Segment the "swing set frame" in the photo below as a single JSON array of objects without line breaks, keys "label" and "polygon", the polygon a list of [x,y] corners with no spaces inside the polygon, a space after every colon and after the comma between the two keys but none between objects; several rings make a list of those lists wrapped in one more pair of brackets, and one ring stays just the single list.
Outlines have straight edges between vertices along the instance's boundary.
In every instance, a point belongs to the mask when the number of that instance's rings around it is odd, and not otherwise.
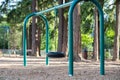
[{"label": "swing set frame", "polygon": [[[51,8],[38,12],[34,12],[26,16],[25,20],[24,18],[23,34],[23,49],[24,59],[23,57],[24,66],[27,66],[27,57],[26,55],[27,51],[26,53],[27,45],[27,41],[26,34],[27,28],[26,30],[26,25],[29,19],[30,18],[34,16],[40,16],[43,20],[46,26],[46,54],[48,54],[48,50],[49,50],[48,46],[49,34],[49,26],[48,21],[44,15],[42,14],[48,12],[49,12],[56,9],[64,8],[68,6],[70,6],[68,14],[68,52],[69,54],[68,59],[69,57],[68,66],[68,72],[69,76],[73,76],[73,67],[74,69],[73,62],[73,11],[76,5],[81,1],[91,1],[98,9],[100,16],[100,75],[104,75],[105,74],[104,61],[104,14],[101,6],[98,2],[97,0],[73,0],[73,1],[66,3],[65,3],[61,5],[55,6]],[[46,58],[46,65],[50,64],[48,63],[49,59],[47,55]]]}]

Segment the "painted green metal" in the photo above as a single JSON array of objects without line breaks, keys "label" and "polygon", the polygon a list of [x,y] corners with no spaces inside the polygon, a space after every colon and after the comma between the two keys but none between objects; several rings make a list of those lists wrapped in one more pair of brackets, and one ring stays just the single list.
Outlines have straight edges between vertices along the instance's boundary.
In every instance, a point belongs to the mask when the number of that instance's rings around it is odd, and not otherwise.
[{"label": "painted green metal", "polygon": [[105,71],[104,68],[105,70],[104,65],[104,14],[102,8],[98,2],[96,1],[98,0],[91,0],[91,2],[92,2],[97,6],[100,16],[100,74],[103,75],[105,74]]},{"label": "painted green metal", "polygon": [[68,65],[69,72],[69,76],[73,76],[73,11],[77,3],[81,1],[79,0],[74,0],[72,4],[69,9],[68,18],[68,46],[69,60],[69,67]]},{"label": "painted green metal", "polygon": [[[68,18],[68,41],[69,45],[68,43],[69,47],[68,45],[69,59],[69,67],[68,65],[69,69],[69,76],[73,76],[73,12],[75,6],[77,6],[75,5],[81,1],[82,0],[74,0],[71,6],[70,6]],[[97,1],[98,0],[89,0],[90,1],[94,3],[98,8],[100,15],[100,74],[103,75],[104,75],[104,17],[102,9],[100,5]],[[87,0],[85,0],[85,1],[89,1]]]},{"label": "painted green metal", "polygon": [[27,59],[26,61],[27,57],[26,54],[27,54],[26,50],[27,48],[27,44],[26,31],[27,31],[26,26],[27,23],[29,18],[33,16],[35,16],[35,14],[33,13],[29,15],[24,19],[23,34],[23,49],[24,61],[24,66],[28,65],[27,64]]},{"label": "painted green metal", "polygon": [[[34,13],[33,13],[29,15],[25,18],[24,22],[23,33],[23,47],[24,61],[24,66],[28,65],[27,64],[27,59],[26,61],[27,57],[26,55],[27,51],[26,53],[27,46],[27,42],[26,33],[27,29],[26,31],[26,25],[30,17],[35,16],[37,15]],[[40,14],[40,16],[44,21],[46,25],[46,55],[48,53],[48,48],[49,34],[49,30],[48,29],[49,25],[47,20],[46,17]],[[48,57],[46,56],[46,65],[48,65]]]},{"label": "painted green metal", "polygon": [[[39,16],[44,20],[46,27],[46,55],[48,53],[49,47],[49,26],[48,21],[45,16],[41,15]],[[48,56],[46,56],[46,65],[50,64],[49,63],[48,60],[49,62]]]},{"label": "painted green metal", "polygon": [[49,12],[56,9],[64,8],[70,6],[70,5],[73,1],[59,5],[58,5],[54,7],[50,8],[49,9],[38,12],[35,14],[37,15]]},{"label": "painted green metal", "polygon": [[[27,64],[27,59],[26,61],[27,57],[26,55],[27,53],[26,54],[27,45],[26,32],[26,25],[28,21],[29,18],[33,16],[38,16],[44,13],[49,12],[55,9],[56,9],[60,8],[58,9],[63,8],[69,6],[71,6],[69,5],[73,2],[72,1],[61,5],[56,6],[43,11],[37,12],[32,13],[27,16],[24,20],[23,34],[23,47],[24,61],[24,66],[28,65]],[[46,57],[46,66],[48,63],[48,57]],[[48,26],[47,23],[46,26]],[[47,48],[46,51],[47,53]],[[45,20],[45,19],[44,18],[44,20]],[[45,21],[45,23],[46,23],[46,22]],[[46,32],[47,32],[47,31],[46,30]],[[48,44],[47,43],[47,45],[48,45]]]},{"label": "painted green metal", "polygon": [[[48,53],[48,38],[49,40],[48,35],[49,37],[48,30],[48,23],[47,19],[43,16],[41,16],[42,12],[43,13],[51,11],[51,10],[63,8],[69,6],[70,6],[69,12],[68,15],[68,43],[69,47],[68,45],[69,60],[69,67],[68,65],[69,73],[68,71],[69,75],[69,76],[73,76],[73,11],[77,3],[78,3],[83,0],[73,0],[72,2],[64,3],[66,4],[59,5],[43,11],[39,12],[33,13],[27,16],[24,21],[23,34],[23,45],[24,61],[24,66],[26,66],[26,44],[27,44],[26,41],[27,40],[26,37],[26,25],[28,21],[29,18],[33,16],[38,16],[39,14],[42,18],[44,21],[46,25],[46,53]],[[104,15],[102,9],[100,5],[97,1],[98,0],[89,0],[90,1],[94,3],[98,8],[100,15],[100,64],[101,62],[100,67],[100,74],[103,75],[104,75]],[[48,57],[46,57],[46,65],[48,65]],[[87,0],[85,0],[85,1],[89,1]]]},{"label": "painted green metal", "polygon": [[[29,18],[33,16],[38,16],[46,12],[49,12],[55,9],[56,9],[60,8],[58,9],[63,8],[69,6],[71,6],[69,5],[73,2],[69,2],[67,3],[53,7],[46,10],[40,12],[36,12],[35,14],[35,12],[30,14],[26,17],[24,21],[23,34],[23,47],[24,61],[24,66],[28,65],[27,64],[27,62],[26,57],[27,59],[26,54],[27,43],[26,34],[26,25],[28,21]],[[48,65],[48,57],[46,57],[46,65]],[[46,52],[49,52],[47,50],[46,48]],[[46,45],[48,45],[47,43]],[[47,27],[47,24],[46,25]],[[47,31],[46,30],[46,32],[47,32]],[[47,49],[47,46],[46,47]]]}]

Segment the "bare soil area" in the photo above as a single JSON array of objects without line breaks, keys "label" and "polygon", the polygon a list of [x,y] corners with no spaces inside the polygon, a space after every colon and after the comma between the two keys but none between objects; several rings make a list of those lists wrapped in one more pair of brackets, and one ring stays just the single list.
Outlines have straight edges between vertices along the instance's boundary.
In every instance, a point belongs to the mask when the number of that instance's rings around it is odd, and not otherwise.
[{"label": "bare soil area", "polygon": [[70,77],[69,75],[68,77],[68,63],[66,58],[56,59],[50,58],[49,64],[47,67],[45,64],[45,58],[43,57],[36,58],[34,57],[28,57],[27,60],[27,65],[25,68],[23,65],[23,58],[21,57],[0,57],[0,80],[120,80],[120,62],[115,62],[109,61],[105,62],[105,75],[101,76],[100,73],[100,67],[99,62],[98,62],[87,60],[79,62],[74,62],[74,76]]}]

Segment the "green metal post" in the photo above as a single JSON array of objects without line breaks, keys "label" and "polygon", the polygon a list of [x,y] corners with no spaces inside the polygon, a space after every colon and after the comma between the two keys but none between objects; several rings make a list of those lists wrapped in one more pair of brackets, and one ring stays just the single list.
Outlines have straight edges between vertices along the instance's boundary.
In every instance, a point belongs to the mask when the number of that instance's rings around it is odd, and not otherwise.
[{"label": "green metal post", "polygon": [[[35,16],[37,15],[34,13],[33,13],[29,15],[25,18],[24,22],[23,33],[23,47],[24,61],[24,66],[28,65],[27,64],[27,62],[26,57],[27,59],[26,54],[27,42],[26,33],[27,29],[26,31],[26,25],[30,17]],[[49,37],[49,33],[48,26],[49,28],[48,22],[46,18],[46,17],[41,14],[40,15],[40,16],[44,21],[46,25],[46,53],[48,53],[48,45]],[[46,57],[46,65],[48,65],[48,57]]]},{"label": "green metal post", "polygon": [[98,0],[91,0],[91,2],[92,2],[97,6],[100,16],[100,74],[103,75],[105,74],[104,67],[104,14],[102,8],[98,2],[96,1]]},{"label": "green metal post", "polygon": [[26,34],[27,28],[26,30],[26,25],[28,21],[28,20],[30,17],[36,15],[33,13],[29,15],[24,19],[23,34],[23,49],[24,61],[24,66],[28,65],[27,64],[27,59],[26,61],[27,56],[26,58],[27,51],[26,53],[27,45],[27,41]]},{"label": "green metal post", "polygon": [[[41,15],[39,16],[44,20],[46,27],[46,55],[48,53],[49,47],[49,26],[48,21],[45,16]],[[46,65],[50,64],[49,63],[49,60],[47,55],[46,57]]]},{"label": "green metal post", "polygon": [[[68,39],[69,47],[68,45],[69,57],[69,76],[73,76],[73,11],[76,4],[82,0],[74,0],[74,1],[70,7],[69,11],[68,20],[68,32],[69,30],[68,35]],[[100,15],[100,74],[103,75],[104,75],[104,17],[102,9],[99,3],[95,0],[84,0],[86,1],[90,1],[94,3],[98,8]]]},{"label": "green metal post", "polygon": [[68,65],[69,73],[68,71],[69,75],[69,76],[73,76],[73,11],[77,3],[81,1],[79,0],[74,0],[71,6],[70,7],[68,15],[68,46],[69,60],[69,67]]}]

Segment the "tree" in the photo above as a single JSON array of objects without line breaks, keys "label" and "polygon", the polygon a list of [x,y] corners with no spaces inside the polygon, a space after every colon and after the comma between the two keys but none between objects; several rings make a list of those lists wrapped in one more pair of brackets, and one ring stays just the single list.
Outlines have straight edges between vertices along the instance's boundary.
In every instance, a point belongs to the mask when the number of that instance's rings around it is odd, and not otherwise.
[{"label": "tree", "polygon": [[74,9],[73,16],[73,34],[74,38],[72,39],[74,39],[73,43],[74,41],[73,48],[74,46],[73,52],[74,50],[73,54],[74,52],[74,61],[80,61],[81,59],[79,55],[79,54],[81,50],[81,40],[80,27],[80,5],[77,4]]},{"label": "tree", "polygon": [[[64,52],[66,56],[68,55],[67,52],[67,43],[68,39],[67,32],[68,34],[67,27],[68,29],[67,25],[68,26],[67,22],[68,24],[68,17],[66,17],[67,15],[62,14],[64,15],[63,19],[64,17],[64,21],[63,32],[63,41],[62,48],[62,52]],[[68,12],[68,7],[66,8],[64,8],[64,13]],[[68,2],[68,0],[65,0],[65,2]]]},{"label": "tree", "polygon": [[98,40],[99,36],[98,38],[99,34],[99,25],[98,20],[99,22],[98,11],[96,7],[95,8],[94,13],[95,11],[94,15],[95,13],[95,22],[94,35],[94,41],[93,54],[93,58],[98,61],[99,48],[98,45],[99,47],[99,38]]},{"label": "tree", "polygon": [[[36,30],[36,55],[37,57],[41,56],[40,50],[41,48],[41,25],[37,24],[39,23],[37,22],[36,26],[37,27]],[[38,17],[37,16],[37,21],[39,21],[42,20]]]},{"label": "tree", "polygon": [[[37,16],[37,21],[36,28],[37,26],[36,31],[36,55],[37,57],[41,56],[40,50],[41,48],[40,49],[41,45],[41,25],[39,25],[37,24],[41,21],[40,20],[39,16]],[[39,6],[38,5],[39,1],[36,1],[36,10],[38,11],[39,10]]]},{"label": "tree", "polygon": [[[56,51],[60,52],[64,52],[66,55],[67,47],[67,16],[66,19],[64,15],[65,9],[59,9],[59,24],[58,31],[59,29],[58,34],[58,50]],[[59,4],[63,4],[63,0],[59,0]]]},{"label": "tree", "polygon": [[119,60],[119,40],[120,26],[120,0],[116,0],[116,22],[115,31],[114,44],[114,49],[113,53],[114,51],[113,56],[113,60],[116,61],[114,60]]},{"label": "tree", "polygon": [[[40,54],[40,28],[37,28],[37,24],[38,18],[36,17],[32,17],[32,55],[39,56]],[[35,9],[38,9],[38,5],[37,2],[38,4],[37,0],[33,0],[32,3],[32,12],[36,12],[37,10]]]},{"label": "tree", "polygon": [[[95,13],[95,23],[94,36],[94,41],[93,54],[93,58],[98,61],[99,59],[99,54],[100,56],[99,51],[99,41],[100,43],[99,38],[100,33],[98,32],[100,32],[99,29],[100,28],[99,23],[99,16],[97,8],[95,6],[95,11],[94,9]],[[104,2],[104,0],[99,0],[100,3],[103,8]]]},{"label": "tree", "polygon": [[[27,1],[29,0],[24,0],[18,1],[14,6],[14,7],[15,8],[9,7],[14,5],[11,5],[11,3],[15,1],[5,0],[1,6],[0,4],[0,13],[5,14],[5,18],[4,19],[3,15],[0,14],[0,20],[2,20],[2,22],[6,20],[7,20],[7,24],[8,22],[9,24],[11,31],[14,31],[12,35],[11,36],[17,33],[15,33],[17,29],[17,31],[20,33],[22,33],[23,22],[24,18],[25,20],[26,15],[30,14],[32,12],[31,7],[32,9],[31,2],[33,5],[32,1],[36,1],[35,0]],[[37,33],[38,37],[36,37],[35,45],[36,46],[36,50],[34,50],[35,51],[37,50],[38,51],[41,52],[37,49],[41,49],[39,48],[40,46],[40,39],[39,35],[40,36],[40,32],[42,31],[45,36],[45,29],[45,28],[42,30],[40,31],[41,24],[44,24],[42,20],[39,21],[39,18],[37,23],[36,21],[35,24],[36,27],[37,26],[36,30],[34,31],[36,35]],[[32,10],[34,11],[33,12],[38,10],[39,11],[43,9],[45,9],[49,7],[51,7],[54,2],[52,2],[52,0],[45,0],[34,2],[34,6],[35,8],[37,8],[36,6],[40,5],[39,6],[41,7],[37,9]],[[28,30],[29,28],[28,32],[28,36],[27,37],[29,38],[28,41],[27,40],[29,47],[28,45],[28,49],[33,49],[31,48],[32,46],[32,40],[35,39],[35,38],[31,39],[32,35],[31,36],[32,30],[30,26],[33,25],[35,25],[33,24],[31,24],[30,21],[28,21],[27,26]],[[53,21],[53,16],[49,16],[52,14],[50,13],[51,14],[46,14],[46,15],[48,19],[48,21]],[[32,56],[33,55],[35,55],[37,54],[33,52]],[[16,35],[14,39],[18,37]],[[18,36],[21,36],[22,38],[22,35],[22,34]],[[20,39],[21,41],[22,43],[22,39]],[[13,30],[11,29],[15,29],[16,30]],[[43,38],[44,36],[41,36]],[[32,21],[31,18],[30,20]],[[10,40],[13,41],[15,40]],[[21,42],[20,45],[22,44]],[[36,4],[37,2],[38,4]],[[45,40],[44,38],[43,40]],[[42,45],[44,45],[43,43]],[[53,3],[50,3],[51,2]],[[14,16],[11,16],[12,15]],[[50,24],[51,26],[51,23]]]},{"label": "tree", "polygon": [[[27,48],[28,50],[32,49],[32,23],[30,23],[29,27],[27,29]],[[27,54],[30,55],[31,55],[31,51],[28,51]]]},{"label": "tree", "polygon": [[[60,52],[62,51],[62,47],[63,39],[63,32],[64,20],[64,14],[63,16],[64,12],[63,9],[59,9],[59,20],[58,33],[58,47],[57,51]],[[58,3],[61,4],[63,3],[63,0],[59,0]]]}]

